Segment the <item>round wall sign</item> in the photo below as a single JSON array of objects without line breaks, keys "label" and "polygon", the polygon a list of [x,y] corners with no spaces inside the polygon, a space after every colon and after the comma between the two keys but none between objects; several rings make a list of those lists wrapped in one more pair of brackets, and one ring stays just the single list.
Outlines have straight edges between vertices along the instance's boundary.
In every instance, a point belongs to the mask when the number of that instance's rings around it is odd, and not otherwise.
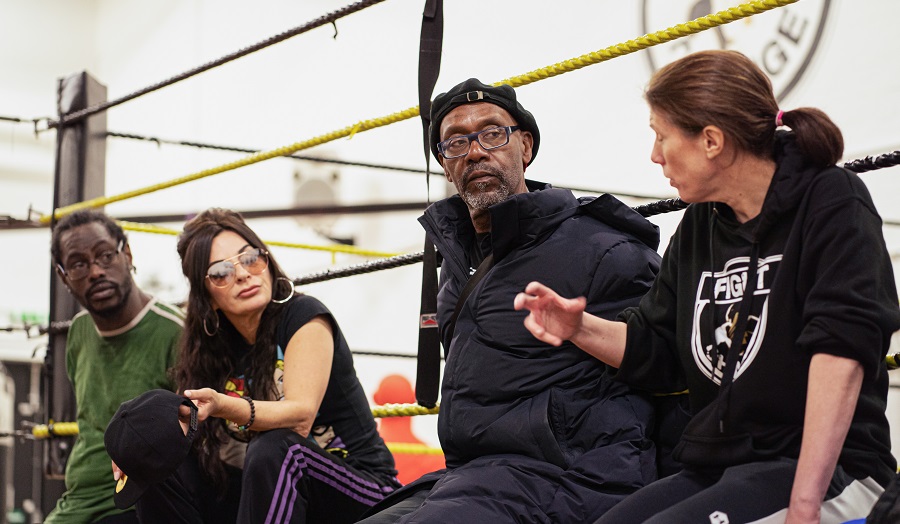
[{"label": "round wall sign", "polygon": [[[652,71],[674,60],[696,51],[711,49],[729,49],[744,53],[765,71],[773,83],[774,93],[779,101],[786,97],[796,85],[809,65],[822,37],[830,6],[830,0],[806,0],[713,28],[691,36],[646,49],[645,53]],[[735,6],[734,1],[692,0],[643,0],[641,4],[641,22],[644,33],[654,32]]]}]

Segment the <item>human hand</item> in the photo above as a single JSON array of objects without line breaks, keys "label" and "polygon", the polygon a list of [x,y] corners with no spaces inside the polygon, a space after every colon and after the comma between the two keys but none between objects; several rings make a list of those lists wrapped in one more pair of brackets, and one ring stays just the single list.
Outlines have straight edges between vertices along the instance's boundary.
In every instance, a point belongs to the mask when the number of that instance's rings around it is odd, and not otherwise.
[{"label": "human hand", "polygon": [[117,481],[121,478],[124,474],[120,468],[118,467],[114,461],[111,462],[111,463],[114,480]]},{"label": "human hand", "polygon": [[[214,390],[210,388],[203,388],[192,390],[184,390],[183,395],[190,400],[198,407],[198,421],[203,421],[210,417],[215,417],[220,409],[219,394]],[[187,422],[190,416],[190,407],[182,405],[179,409],[179,419],[187,435]]]},{"label": "human hand", "polygon": [[524,322],[525,327],[538,339],[554,346],[558,346],[575,336],[582,326],[583,313],[586,306],[586,299],[582,297],[567,299],[562,297],[546,286],[537,282],[531,282],[522,293],[517,294],[514,300],[514,309],[519,310],[526,309],[530,311]]}]

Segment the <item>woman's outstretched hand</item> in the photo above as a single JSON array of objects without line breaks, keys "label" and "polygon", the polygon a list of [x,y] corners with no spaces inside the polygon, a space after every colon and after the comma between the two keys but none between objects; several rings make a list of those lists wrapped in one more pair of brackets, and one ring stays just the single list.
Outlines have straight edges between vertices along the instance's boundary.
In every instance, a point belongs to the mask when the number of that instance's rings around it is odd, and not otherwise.
[{"label": "woman's outstretched hand", "polygon": [[[203,421],[211,416],[215,416],[220,411],[219,400],[219,394],[214,390],[210,388],[200,388],[202,389],[186,390],[183,393],[184,396],[192,401],[198,408],[198,421]],[[183,409],[187,410],[187,416],[191,413],[187,406],[182,406]]]},{"label": "woman's outstretched hand", "polygon": [[562,297],[546,286],[537,282],[531,282],[522,293],[517,294],[514,300],[514,309],[519,310],[526,309],[530,312],[524,322],[525,327],[538,339],[554,346],[559,346],[566,340],[571,339],[582,328],[583,316],[587,300],[583,297],[568,299]]}]

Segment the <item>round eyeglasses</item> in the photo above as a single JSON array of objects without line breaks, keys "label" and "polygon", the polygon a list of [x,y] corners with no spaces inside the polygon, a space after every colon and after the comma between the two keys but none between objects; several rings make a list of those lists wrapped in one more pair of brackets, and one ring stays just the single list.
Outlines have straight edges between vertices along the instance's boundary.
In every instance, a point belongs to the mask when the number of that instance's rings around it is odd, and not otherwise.
[{"label": "round eyeglasses", "polygon": [[69,262],[69,265],[65,267],[57,263],[57,268],[71,281],[77,281],[85,278],[90,274],[92,266],[95,264],[104,269],[109,269],[117,259],[125,244],[124,240],[120,240],[115,250],[105,250],[100,253],[92,260],[81,259]]},{"label": "round eyeglasses", "polygon": [[229,258],[211,263],[208,268],[206,277],[213,286],[220,288],[228,287],[234,283],[236,272],[236,266],[240,265],[249,273],[253,275],[260,275],[265,271],[268,265],[268,254],[264,249],[254,248]]},{"label": "round eyeglasses", "polygon": [[501,126],[489,128],[481,131],[460,136],[452,137],[437,144],[438,150],[445,159],[451,159],[461,157],[467,155],[470,149],[471,141],[474,139],[480,144],[483,149],[488,150],[499,148],[508,144],[510,135],[521,127],[514,125],[512,126]]}]

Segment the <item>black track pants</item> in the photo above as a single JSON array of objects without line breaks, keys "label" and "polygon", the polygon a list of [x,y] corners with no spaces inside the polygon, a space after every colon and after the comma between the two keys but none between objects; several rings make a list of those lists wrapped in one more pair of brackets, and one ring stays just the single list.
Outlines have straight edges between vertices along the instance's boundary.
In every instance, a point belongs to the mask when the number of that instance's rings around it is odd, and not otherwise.
[{"label": "black track pants", "polygon": [[166,481],[148,490],[138,502],[137,509],[142,523],[186,524],[237,522],[242,524],[259,523],[275,524],[288,523],[353,523],[366,510],[399,486],[394,479],[383,478],[355,469],[318,446],[315,442],[287,429],[259,433],[249,444],[243,471],[232,470],[228,496],[219,499],[200,473],[193,455]]},{"label": "black track pants", "polygon": [[[655,482],[631,495],[599,519],[595,524],[768,524],[783,523],[789,502],[797,461],[790,459],[779,459],[771,461],[752,463],[715,471],[687,468],[679,473]],[[838,466],[829,487],[822,508],[821,524],[837,524],[865,517],[884,488],[870,478],[861,481],[852,478]]]}]

